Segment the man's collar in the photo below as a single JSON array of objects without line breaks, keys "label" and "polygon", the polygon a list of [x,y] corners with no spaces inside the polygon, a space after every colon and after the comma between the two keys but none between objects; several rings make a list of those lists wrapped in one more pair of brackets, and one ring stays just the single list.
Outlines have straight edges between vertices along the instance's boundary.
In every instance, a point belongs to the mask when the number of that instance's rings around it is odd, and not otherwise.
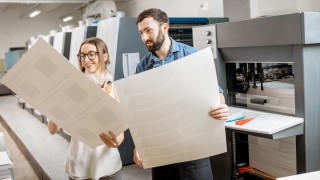
[{"label": "man's collar", "polygon": [[176,41],[170,37],[169,37],[171,41],[171,45],[170,52],[168,53],[172,54],[179,51],[179,47]]}]

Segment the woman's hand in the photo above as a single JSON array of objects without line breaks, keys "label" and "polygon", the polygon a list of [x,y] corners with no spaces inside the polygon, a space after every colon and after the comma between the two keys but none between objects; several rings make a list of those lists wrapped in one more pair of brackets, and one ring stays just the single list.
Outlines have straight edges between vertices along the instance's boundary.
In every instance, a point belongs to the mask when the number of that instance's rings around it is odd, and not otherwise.
[{"label": "woman's hand", "polygon": [[112,90],[112,86],[113,86],[111,81],[107,81],[103,86],[104,89],[107,94],[110,94]]},{"label": "woman's hand", "polygon": [[209,112],[209,117],[210,115],[213,119],[220,120],[227,120],[229,115],[229,110],[227,105],[225,104],[221,104],[219,105],[214,107],[213,106]]},{"label": "woman's hand", "polygon": [[117,137],[115,133],[109,130],[108,133],[109,134],[103,133],[103,132],[99,134],[100,139],[105,143],[107,147],[112,148],[117,148],[122,142],[124,138],[124,134],[122,133]]},{"label": "woman's hand", "polygon": [[142,167],[142,162],[139,156],[139,154],[137,150],[136,149],[135,147],[134,150],[134,155],[133,160],[137,166]]},{"label": "woman's hand", "polygon": [[49,119],[47,119],[48,121],[48,130],[52,135],[57,133],[60,129],[60,127],[55,123]]}]

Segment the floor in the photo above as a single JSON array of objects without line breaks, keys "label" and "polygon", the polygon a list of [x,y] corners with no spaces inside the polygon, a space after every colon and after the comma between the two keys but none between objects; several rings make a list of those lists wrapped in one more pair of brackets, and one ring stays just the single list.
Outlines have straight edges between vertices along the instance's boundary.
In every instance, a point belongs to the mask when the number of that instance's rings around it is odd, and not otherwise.
[{"label": "floor", "polygon": [[37,180],[39,179],[36,175],[32,168],[22,153],[14,141],[8,133],[8,131],[4,128],[2,124],[0,122],[0,133],[1,131],[4,135],[7,148],[8,152],[10,155],[14,164],[14,179],[19,180]]},{"label": "floor", "polygon": [[[13,96],[0,96],[0,131],[4,133],[7,147],[14,164],[14,179],[18,180],[33,179],[31,180],[45,179],[51,178],[49,179],[68,179],[66,173],[63,172],[63,163],[69,145],[68,141],[58,135],[53,136],[48,133],[46,125],[38,120],[34,115],[19,106],[18,103],[17,98]],[[150,169],[145,170],[134,165],[128,165],[123,167],[122,172],[123,180],[151,180],[151,174]]]}]

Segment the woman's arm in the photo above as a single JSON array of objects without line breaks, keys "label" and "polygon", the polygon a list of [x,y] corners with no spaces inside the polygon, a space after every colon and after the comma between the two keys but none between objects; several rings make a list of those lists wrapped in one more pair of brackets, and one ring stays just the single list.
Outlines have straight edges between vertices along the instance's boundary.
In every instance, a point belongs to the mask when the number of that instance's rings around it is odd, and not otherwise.
[{"label": "woman's arm", "polygon": [[117,92],[115,85],[113,83],[113,91],[115,96],[115,100],[118,102],[120,102],[120,99]]},{"label": "woman's arm", "polygon": [[[116,135],[113,131],[109,130],[108,133],[101,132],[99,135],[100,138],[105,144],[107,146],[110,148],[115,148],[117,147],[123,142],[124,138],[124,133],[119,134],[121,135],[116,136]],[[109,94],[113,91],[114,99],[118,102],[120,102],[120,100],[115,86],[111,81],[107,81],[104,85],[104,87],[103,87],[106,93]]]}]

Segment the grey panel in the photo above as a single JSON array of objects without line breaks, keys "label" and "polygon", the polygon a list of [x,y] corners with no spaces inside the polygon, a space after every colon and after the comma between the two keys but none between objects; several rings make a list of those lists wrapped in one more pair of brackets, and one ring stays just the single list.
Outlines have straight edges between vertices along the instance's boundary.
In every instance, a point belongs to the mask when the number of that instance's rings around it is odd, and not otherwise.
[{"label": "grey panel", "polygon": [[211,47],[215,49],[216,47],[216,34],[215,25],[201,25],[203,26],[199,26],[193,27],[192,31],[193,35],[193,46],[199,50],[203,49],[207,47]]},{"label": "grey panel", "polygon": [[222,88],[224,92],[223,92],[225,99],[227,96],[227,88],[226,71],[226,64],[221,57],[221,54],[219,50],[217,52],[217,59],[215,59],[215,63],[217,74],[218,83],[220,87],[221,88]]},{"label": "grey panel", "polygon": [[218,48],[237,47],[263,46],[276,45],[301,44],[300,12],[294,14],[284,15],[264,18],[260,18],[241,21],[237,22],[223,23],[217,24],[217,37]]},{"label": "grey panel", "polygon": [[228,22],[229,20],[230,19],[226,17],[222,17],[220,18],[217,17],[213,18],[208,18],[209,20],[209,24],[215,24],[224,22]]},{"label": "grey panel", "polygon": [[[0,95],[6,95],[14,93],[8,88],[0,82]],[[0,72],[0,79],[2,79],[2,78],[5,74],[5,72]]]},{"label": "grey panel", "polygon": [[13,93],[11,90],[4,85],[2,84],[0,84],[0,95],[8,95]]},{"label": "grey panel", "polygon": [[26,51],[27,50],[12,50],[14,51],[9,51],[5,53],[5,62],[6,70],[8,70],[14,66],[15,64],[21,57]]},{"label": "grey panel", "polygon": [[121,18],[120,21],[119,27],[118,42],[116,59],[115,72],[114,79],[116,80],[120,79],[124,77],[122,61],[122,57],[123,53],[135,53],[139,52],[140,56],[140,59],[148,52],[147,49],[142,41],[142,40],[138,31],[138,28],[135,22],[136,22],[136,18]]},{"label": "grey panel", "polygon": [[6,151],[6,147],[4,135],[1,131],[0,133],[0,151]]},{"label": "grey panel", "polygon": [[93,37],[96,37],[97,30],[97,26],[87,26],[86,29],[85,35],[85,39]]},{"label": "grey panel", "polygon": [[283,138],[290,137],[303,134],[304,126],[303,124],[299,124],[294,126],[283,130],[273,134],[266,134],[251,132],[238,130],[232,129],[228,129],[231,131],[238,132],[236,133],[251,135],[268,139],[278,139]]},{"label": "grey panel", "polygon": [[49,42],[53,47],[54,41],[54,36],[50,36],[49,38]]},{"label": "grey panel", "polygon": [[65,35],[63,52],[64,58],[65,56],[68,60],[69,59],[70,53],[71,40],[72,34],[71,32],[66,32]]},{"label": "grey panel", "polygon": [[302,13],[302,22],[304,34],[303,38],[304,42],[304,44],[320,43],[320,13],[318,12],[306,12]]},{"label": "grey panel", "polygon": [[305,114],[305,141],[304,139],[305,144],[306,168],[306,172],[317,171],[315,170],[320,170],[320,139],[319,141],[320,133],[320,113],[319,109],[320,105],[320,95],[319,91],[320,85],[320,48],[319,44],[317,45],[304,46],[303,51],[303,76],[304,88],[305,108],[304,106]]},{"label": "grey panel", "polygon": [[[295,104],[296,116],[299,117],[304,117],[305,112],[304,109],[305,104],[304,97],[303,67],[303,60],[302,62],[303,56],[303,46],[301,45],[297,45],[293,46],[293,55],[294,69],[293,69],[295,76]],[[306,171],[306,161],[305,136],[304,134],[302,135],[296,136],[296,151],[297,157],[296,155],[297,169],[297,173],[305,173]]]},{"label": "grey panel", "polygon": [[294,79],[295,79],[294,83],[295,91],[295,116],[300,117],[304,117],[304,104],[305,106],[304,97],[304,84],[303,77],[304,79],[303,70],[303,46],[301,45],[294,45],[293,48],[293,56],[292,58],[294,66],[293,70],[293,74],[295,75]]},{"label": "grey panel", "polygon": [[239,62],[292,62],[292,46],[268,46],[266,47],[251,47],[229,48],[225,48],[219,49],[221,52],[223,59],[226,63]]}]

